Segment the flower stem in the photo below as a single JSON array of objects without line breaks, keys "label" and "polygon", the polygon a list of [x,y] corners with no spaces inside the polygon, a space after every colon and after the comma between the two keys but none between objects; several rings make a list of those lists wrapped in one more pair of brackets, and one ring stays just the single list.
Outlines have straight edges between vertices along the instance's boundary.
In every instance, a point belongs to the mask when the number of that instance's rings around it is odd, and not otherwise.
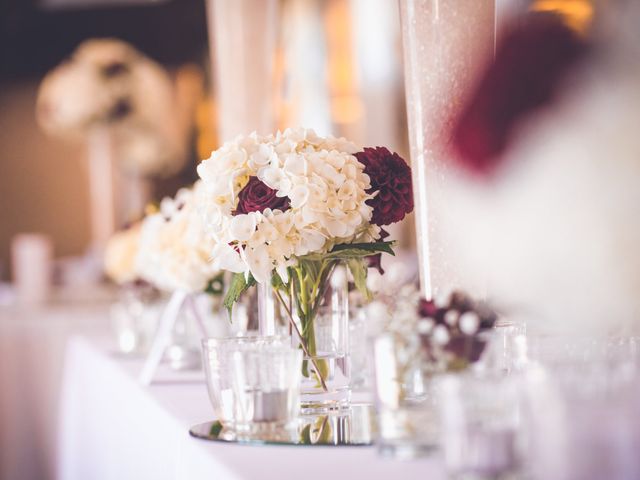
[{"label": "flower stem", "polygon": [[314,367],[319,380],[324,391],[328,393],[328,388],[324,379],[321,373],[318,365],[315,358],[310,354],[303,337],[295,322],[291,311],[282,297],[279,291],[276,288],[275,292],[278,299],[285,309],[289,317],[290,324],[295,330],[300,342],[302,350],[312,363]]}]

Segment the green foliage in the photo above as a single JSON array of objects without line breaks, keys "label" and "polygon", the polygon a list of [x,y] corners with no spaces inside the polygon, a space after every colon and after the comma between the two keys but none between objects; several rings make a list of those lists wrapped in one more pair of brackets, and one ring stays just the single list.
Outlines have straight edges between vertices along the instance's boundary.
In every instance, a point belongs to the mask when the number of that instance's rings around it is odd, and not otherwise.
[{"label": "green foliage", "polygon": [[223,426],[220,421],[216,421],[212,423],[209,435],[215,438],[219,438],[218,437],[221,432],[223,428]]},{"label": "green foliage", "polygon": [[[278,273],[274,271],[271,280],[271,285],[274,289],[287,296],[294,291],[298,297],[295,302],[302,326],[305,335],[312,328],[312,324],[327,287],[327,281],[337,264],[345,261],[354,279],[355,285],[368,301],[372,297],[366,286],[367,267],[364,261],[366,257],[380,253],[386,253],[394,255],[393,248],[394,242],[381,241],[368,243],[343,244],[337,245],[329,252],[324,254],[310,254],[298,258],[296,266],[288,268],[289,280],[285,283]],[[230,315],[234,305],[245,291],[257,283],[251,274],[246,280],[243,273],[235,273],[232,278],[224,299],[224,305]],[[207,293],[221,294],[224,287],[224,278],[220,276],[212,280],[207,288]]]},{"label": "green foliage", "polygon": [[347,260],[353,258],[362,258],[380,253],[387,253],[391,255],[395,255],[393,249],[394,242],[372,242],[370,243],[342,244],[334,246],[332,250],[325,254],[310,254],[300,258],[300,260],[318,261],[327,260]]},{"label": "green foliage", "polygon": [[209,294],[213,296],[219,296],[223,294],[225,285],[224,278],[225,272],[221,272],[210,280],[205,289],[203,293]]},{"label": "green foliage", "polygon": [[387,253],[391,255],[395,255],[393,248],[395,241],[384,241],[382,242],[360,243],[336,245],[329,254],[336,254],[339,252],[343,252],[352,250],[368,252],[365,256],[372,255],[378,253]]},{"label": "green foliage", "polygon": [[308,424],[300,431],[300,443],[307,445],[320,444],[330,444],[332,439],[332,428],[327,415],[317,417],[312,424]]},{"label": "green foliage", "polygon": [[233,276],[230,284],[224,299],[224,305],[228,312],[230,319],[233,307],[233,306],[247,289],[255,285],[256,281],[250,273],[246,281],[245,276],[243,273],[235,273]]},{"label": "green foliage", "polygon": [[367,286],[367,266],[365,263],[363,258],[351,258],[346,262],[350,272],[354,280],[355,285],[358,290],[365,298],[368,302],[372,299],[372,295]]}]

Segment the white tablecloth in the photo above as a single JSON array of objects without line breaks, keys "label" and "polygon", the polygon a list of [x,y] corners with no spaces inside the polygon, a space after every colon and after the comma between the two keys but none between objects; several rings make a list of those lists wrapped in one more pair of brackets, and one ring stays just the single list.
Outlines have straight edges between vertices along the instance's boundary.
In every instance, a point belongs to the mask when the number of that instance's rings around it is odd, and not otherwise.
[{"label": "white tablecloth", "polygon": [[62,402],[58,473],[61,480],[192,479],[311,479],[334,480],[345,478],[370,480],[400,478],[438,479],[444,477],[439,462],[426,460],[403,462],[379,458],[374,447],[303,447],[230,445],[191,438],[188,433],[189,426],[211,420],[212,412],[203,380],[192,376],[168,378],[149,387],[141,387],[135,379],[142,365],[140,361],[117,359],[98,340],[75,337],[68,344]]},{"label": "white tablecloth", "polygon": [[18,305],[0,305],[0,480],[42,480],[53,479],[55,475],[59,396],[67,338],[75,334],[104,332],[108,331],[108,299],[103,296],[82,299],[57,296],[52,303],[38,307],[22,307]]}]

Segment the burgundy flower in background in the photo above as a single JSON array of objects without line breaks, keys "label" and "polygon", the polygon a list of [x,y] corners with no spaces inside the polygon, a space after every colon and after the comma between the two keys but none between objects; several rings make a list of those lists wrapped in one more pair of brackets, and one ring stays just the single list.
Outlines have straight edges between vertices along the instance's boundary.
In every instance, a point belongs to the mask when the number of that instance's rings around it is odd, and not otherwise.
[{"label": "burgundy flower in background", "polygon": [[427,300],[422,298],[419,303],[418,312],[421,318],[436,318],[438,312],[438,308],[433,300]]},{"label": "burgundy flower in background", "polygon": [[366,193],[378,192],[377,196],[365,202],[373,208],[372,223],[381,226],[395,223],[403,219],[405,215],[413,210],[413,198],[411,178],[411,169],[397,153],[391,153],[386,147],[378,147],[374,148],[366,148],[361,152],[355,153],[356,159],[365,166],[364,171],[371,179],[371,187]]},{"label": "burgundy flower in background", "polygon": [[284,212],[290,208],[290,201],[288,197],[277,197],[276,190],[272,189],[253,175],[243,189],[238,193],[238,204],[234,213],[235,215],[242,214],[246,214],[250,212],[261,212],[268,208],[273,210],[277,209]]},{"label": "burgundy flower in background", "polygon": [[553,102],[557,87],[588,50],[587,45],[555,15],[536,13],[530,14],[513,29],[504,35],[497,49],[495,60],[479,83],[458,120],[452,134],[453,146],[457,154],[456,158],[463,167],[472,172],[484,175],[490,174],[499,164],[501,154],[505,151],[518,124],[525,116]]}]

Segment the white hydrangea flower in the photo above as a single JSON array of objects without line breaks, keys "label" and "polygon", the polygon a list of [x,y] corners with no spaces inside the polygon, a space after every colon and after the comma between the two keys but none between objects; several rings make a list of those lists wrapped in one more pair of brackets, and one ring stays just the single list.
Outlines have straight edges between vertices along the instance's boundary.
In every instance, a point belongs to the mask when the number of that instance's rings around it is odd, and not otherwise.
[{"label": "white hydrangea flower", "polygon": [[[372,197],[365,192],[370,186],[370,178],[363,172],[364,166],[352,155],[360,150],[356,145],[342,138],[320,137],[311,129],[288,129],[274,135],[260,136],[255,133],[238,137],[226,143],[198,166],[198,173],[202,181],[204,193],[198,208],[214,246],[212,250],[214,267],[252,275],[259,283],[268,281],[274,268],[281,276],[286,275],[286,267],[294,263],[295,258],[312,253],[326,253],[338,244],[376,241],[380,236],[380,228],[370,224],[373,209],[364,202]],[[253,176],[276,192],[276,198],[287,198],[288,206],[285,211],[269,208],[248,213],[237,213],[240,193]]]},{"label": "white hydrangea flower", "polygon": [[197,207],[203,202],[199,197],[204,194],[201,182],[197,182],[191,190],[187,189],[180,190],[174,199],[163,199],[160,212],[147,217],[142,221],[140,245],[136,261],[139,276],[161,289],[170,291],[181,290],[189,292],[199,292],[205,289],[209,280],[215,276],[216,272],[211,262],[211,255],[217,253],[226,257],[225,252],[215,252],[213,240],[206,233],[202,217]]}]

